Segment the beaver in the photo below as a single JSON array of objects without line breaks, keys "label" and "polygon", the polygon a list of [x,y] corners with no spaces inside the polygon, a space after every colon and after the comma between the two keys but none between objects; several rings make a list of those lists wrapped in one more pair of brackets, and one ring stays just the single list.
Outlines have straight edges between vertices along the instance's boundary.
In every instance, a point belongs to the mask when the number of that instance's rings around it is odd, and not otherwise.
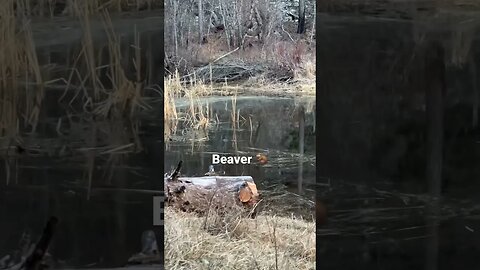
[{"label": "beaver", "polygon": [[268,162],[268,158],[266,154],[260,153],[256,155],[256,158],[259,164],[263,165],[267,163]]}]

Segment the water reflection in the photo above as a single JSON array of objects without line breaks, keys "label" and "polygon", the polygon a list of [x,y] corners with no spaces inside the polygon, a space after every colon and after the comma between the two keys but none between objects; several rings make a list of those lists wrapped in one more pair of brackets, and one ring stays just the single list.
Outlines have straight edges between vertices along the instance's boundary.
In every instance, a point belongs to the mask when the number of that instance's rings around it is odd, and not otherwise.
[{"label": "water reflection", "polygon": [[[1,234],[0,255],[11,254],[18,246],[22,234],[29,232],[33,241],[37,241],[48,217],[54,214],[61,220],[49,252],[54,257],[56,267],[79,267],[84,266],[107,267],[124,265],[129,257],[140,250],[140,237],[143,231],[152,228],[152,197],[160,188],[159,181],[150,181],[160,175],[152,159],[154,155],[141,152],[141,145],[148,147],[153,152],[161,147],[154,137],[144,137],[136,144],[136,132],[120,121],[83,121],[75,123],[83,128],[80,132],[66,128],[61,129],[63,136],[41,138],[35,135],[25,136],[22,145],[23,153],[11,153],[4,156],[5,166],[0,167],[0,175],[5,176],[1,182],[0,197]],[[161,134],[158,126],[156,133]],[[159,157],[162,151],[157,151]]]},{"label": "water reflection", "polygon": [[[314,194],[315,174],[315,154],[314,115],[314,99],[297,100],[292,98],[277,98],[240,96],[234,101],[229,97],[209,97],[202,100],[208,104],[215,123],[205,132],[190,128],[186,123],[180,122],[177,134],[172,136],[171,141],[167,142],[166,151],[165,168],[173,168],[179,160],[183,160],[182,174],[189,176],[202,175],[208,170],[208,166],[212,163],[212,154],[217,153],[232,155],[242,155],[254,157],[258,154],[265,154],[268,158],[268,163],[263,165],[257,162],[250,165],[217,165],[214,170],[229,175],[249,175],[253,177],[260,189],[270,191],[281,188],[294,192],[312,200]],[[177,108],[181,111],[188,107],[188,102],[178,99]],[[305,209],[308,215],[312,215],[312,209]]]},{"label": "water reflection", "polygon": [[478,100],[475,64],[478,60],[477,39],[465,37],[479,31],[470,22],[469,17],[447,15],[416,17],[414,21],[356,16],[349,17],[319,16],[319,33],[323,41],[319,49],[321,87],[318,94],[319,108],[319,177],[332,180],[328,188],[320,188],[319,194],[329,210],[328,224],[319,230],[320,268],[325,269],[452,269],[477,269],[480,265],[476,257],[479,248],[476,230],[480,225],[476,195],[480,187],[476,180],[480,175],[477,164],[479,155]]},{"label": "water reflection", "polygon": [[[155,16],[156,23],[152,23],[152,19],[138,19],[135,27],[127,21],[122,21],[113,27],[119,31],[119,43],[108,42],[100,21],[93,24],[92,61],[90,66],[82,53],[87,50],[82,42],[84,31],[76,28],[58,39],[58,31],[44,31],[45,25],[50,26],[56,22],[41,23],[33,28],[43,81],[48,82],[38,90],[32,83],[20,81],[17,93],[25,94],[26,105],[21,98],[15,112],[17,127],[0,139],[0,259],[24,248],[26,235],[36,243],[50,215],[58,216],[60,223],[49,250],[53,268],[105,268],[123,266],[132,255],[142,250],[141,243],[142,232],[153,229],[152,196],[160,194],[163,171],[158,164],[163,158],[161,135],[163,131],[160,121],[162,103],[155,104],[155,100],[161,98],[157,91],[139,89],[146,85],[158,84],[161,80],[162,56],[157,49],[163,38],[161,31],[163,19]],[[134,63],[113,61],[109,49],[119,47],[117,58],[132,59],[137,52],[130,46],[140,42],[143,70],[150,75],[131,83]],[[121,92],[109,76],[114,70],[119,77],[126,76],[120,85],[133,85],[135,90],[134,98],[119,106],[117,93]],[[96,69],[94,83],[102,84],[101,99],[95,93],[95,88],[85,74],[91,74],[88,67]],[[37,117],[32,120],[24,110],[27,105],[35,111]],[[106,68],[109,64],[116,65],[115,69]],[[74,22],[61,22],[70,27]],[[123,72],[118,69],[119,64]]]}]

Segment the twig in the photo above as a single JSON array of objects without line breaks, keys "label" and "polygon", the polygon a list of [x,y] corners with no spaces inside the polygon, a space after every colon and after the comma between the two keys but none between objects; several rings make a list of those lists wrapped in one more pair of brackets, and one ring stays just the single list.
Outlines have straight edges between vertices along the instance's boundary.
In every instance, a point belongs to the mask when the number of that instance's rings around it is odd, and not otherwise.
[{"label": "twig", "polygon": [[204,228],[206,231],[207,227],[207,224],[209,212],[214,198],[218,190],[219,189],[215,189],[209,201],[209,202],[208,206],[207,211],[204,222]]},{"label": "twig", "polygon": [[63,136],[63,133],[61,131],[62,118],[60,117],[59,117],[56,128],[56,131],[59,136]]},{"label": "twig", "polygon": [[273,221],[273,234],[274,240],[275,256],[275,269],[278,270],[278,249],[276,235],[276,223],[277,222]]},{"label": "twig", "polygon": [[176,179],[175,178],[179,175],[182,164],[182,160],[180,160],[176,168],[169,178],[171,182],[172,181]]},{"label": "twig", "polygon": [[123,145],[106,151],[104,151],[98,154],[100,154],[100,155],[104,154],[108,154],[116,152],[120,150],[128,148],[134,145],[133,143],[128,143],[130,144]]},{"label": "twig", "polygon": [[231,54],[234,52],[237,52],[235,51],[239,50],[240,47],[237,47],[237,48],[217,58],[211,62],[209,63],[212,64]]},{"label": "twig", "polygon": [[252,218],[255,218],[256,214],[256,212],[258,205],[264,200],[262,199],[260,200],[256,203],[255,204],[253,207],[250,211],[248,216]]},{"label": "twig", "polygon": [[36,245],[32,253],[27,258],[21,269],[29,270],[33,270],[37,269],[41,262],[49,246],[54,233],[55,228],[59,220],[55,217],[50,217],[50,218],[46,226],[40,239]]},{"label": "twig", "polygon": [[295,42],[291,35],[290,34],[290,33],[285,30],[283,24],[282,25],[282,31],[286,33],[292,42]]}]

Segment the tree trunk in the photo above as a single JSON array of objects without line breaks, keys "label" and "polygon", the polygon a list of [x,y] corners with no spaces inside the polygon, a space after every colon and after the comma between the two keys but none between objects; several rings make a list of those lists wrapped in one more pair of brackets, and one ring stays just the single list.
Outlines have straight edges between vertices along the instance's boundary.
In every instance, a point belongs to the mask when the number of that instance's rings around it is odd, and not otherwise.
[{"label": "tree trunk", "polygon": [[316,14],[317,10],[316,9],[316,0],[314,3],[314,11],[313,15],[314,15],[312,22],[313,22],[312,25],[312,29],[310,39],[312,42],[315,36],[316,24],[316,17],[317,19]]},{"label": "tree trunk", "polygon": [[431,270],[438,269],[439,251],[439,223],[438,219],[439,213],[439,203],[438,198],[441,194],[443,158],[443,138],[444,128],[443,124],[444,104],[444,98],[446,87],[445,77],[444,50],[442,46],[438,41],[430,44],[426,47],[425,54],[425,75],[426,91],[425,100],[426,104],[427,136],[427,151],[426,155],[427,159],[426,174],[429,192],[434,199],[429,207],[427,207],[427,223],[429,228],[429,234],[431,235],[427,241],[426,270]]},{"label": "tree trunk", "polygon": [[441,45],[436,42],[426,48],[425,78],[426,82],[426,109],[427,131],[427,163],[426,174],[430,192],[435,196],[439,196],[441,192],[443,153],[443,106],[445,90],[446,86],[445,77],[444,50]]},{"label": "tree trunk", "polygon": [[301,34],[305,33],[305,0],[299,0],[299,17],[297,33]]},{"label": "tree trunk", "polygon": [[204,33],[203,29],[204,21],[203,2],[203,0],[198,0],[198,8],[199,16],[198,14],[199,32],[199,44],[201,44],[203,43]]},{"label": "tree trunk", "polygon": [[475,128],[478,126],[478,121],[479,101],[479,94],[477,82],[477,70],[475,60],[476,59],[472,56],[469,61],[470,61],[470,69],[472,81],[472,127]]},{"label": "tree trunk", "polygon": [[177,23],[178,7],[178,3],[175,1],[171,1],[171,3],[173,6],[173,13],[174,11],[173,20],[173,29],[174,47],[174,54],[176,58],[178,55],[178,36]]},{"label": "tree trunk", "polygon": [[304,156],[305,134],[305,111],[303,107],[304,106],[300,106],[299,111],[299,146],[298,144],[299,150],[299,155],[300,153],[299,159],[298,180],[297,178],[298,184],[298,190],[299,194],[303,194],[303,174]]}]

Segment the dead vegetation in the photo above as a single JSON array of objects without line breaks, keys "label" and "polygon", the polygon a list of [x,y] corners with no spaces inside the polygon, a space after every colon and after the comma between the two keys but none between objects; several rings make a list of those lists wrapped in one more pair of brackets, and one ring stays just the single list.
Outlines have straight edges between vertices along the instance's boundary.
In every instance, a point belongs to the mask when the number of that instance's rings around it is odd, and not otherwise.
[{"label": "dead vegetation", "polygon": [[[204,0],[195,2],[168,0],[165,4],[166,13],[165,24],[165,78],[164,91],[165,103],[164,112],[165,136],[168,140],[175,133],[179,121],[186,123],[187,128],[204,131],[215,125],[215,116],[210,113],[209,106],[204,97],[216,95],[262,95],[315,96],[315,67],[316,63],[315,50],[315,4],[313,0],[308,2],[306,31],[297,33],[297,23],[285,19],[289,12],[283,1],[240,1]],[[188,110],[180,111],[174,103],[185,98],[191,103]],[[236,111],[232,111],[232,128],[234,129],[241,116]],[[207,132],[203,138],[208,138]]]},{"label": "dead vegetation", "polygon": [[165,22],[165,50],[166,56],[165,63],[167,74],[179,73],[184,83],[193,79],[217,83],[228,81],[237,81],[262,76],[274,81],[284,81],[303,77],[304,64],[308,58],[315,64],[315,36],[314,32],[315,6],[312,0],[313,6],[308,5],[307,14],[307,26],[306,31],[297,33],[296,22],[287,21],[288,9],[283,1],[236,1],[212,0],[198,1],[198,6],[186,1],[170,0],[165,3],[167,12]]},{"label": "dead vegetation", "polygon": [[[191,87],[187,87],[185,83],[182,83],[177,72],[176,75],[165,77],[164,88],[164,137],[168,140],[177,130],[179,121],[183,124],[182,128],[200,131],[205,131],[216,123],[208,104],[201,101],[200,98],[210,95],[212,92],[212,85],[207,85],[200,81],[191,80]],[[175,104],[175,99],[182,98],[188,102],[188,105],[185,110],[179,110]]]},{"label": "dead vegetation", "polygon": [[[195,56],[206,60],[205,64],[197,67],[193,66],[191,67],[183,66],[184,72],[176,70],[181,76],[181,82],[188,82],[192,80],[201,80],[208,83],[217,83],[241,81],[250,79],[257,80],[262,77],[265,83],[283,82],[308,79],[314,81],[315,77],[315,57],[314,42],[303,39],[295,41],[280,41],[258,47],[250,48],[247,50],[240,50],[236,49],[221,55],[214,53],[210,54],[210,50],[202,51]],[[191,59],[189,63],[194,63],[195,59]],[[205,44],[204,47],[209,47],[213,45]]]},{"label": "dead vegetation", "polygon": [[294,269],[308,270],[315,269],[315,223],[298,218],[287,218],[262,214],[253,219],[235,214],[220,216],[212,212],[208,219],[189,213],[178,212],[168,208],[165,211],[165,268],[174,270],[189,269],[244,269],[245,267],[253,269],[277,269],[281,270]]},{"label": "dead vegetation", "polygon": [[[30,25],[26,19],[20,21],[15,17],[14,10],[15,1],[11,0],[7,0],[0,3],[0,32],[2,47],[0,51],[0,93],[0,136],[8,136],[15,137],[19,130],[20,122],[31,125],[34,131],[37,122],[43,94],[42,79],[41,72],[32,38]],[[25,81],[27,86],[22,89],[19,80]]]},{"label": "dead vegetation", "polygon": [[[218,117],[212,113],[210,102],[219,96],[224,96],[227,123],[232,132],[231,141],[236,153],[241,153],[237,146],[237,132],[244,129],[253,130],[252,121],[236,106],[240,95],[285,95],[294,96],[315,95],[315,46],[314,29],[311,16],[305,33],[296,34],[296,24],[284,22],[280,1],[236,1],[210,0],[190,2],[186,1],[168,0],[166,4],[165,33],[166,72],[164,88],[165,104],[165,137],[167,142],[178,137],[184,141],[192,133],[191,144],[209,139],[208,133],[219,124]],[[310,217],[279,216],[272,214],[282,212],[273,209],[273,197],[269,197],[265,204],[259,203],[263,210],[255,219],[249,218],[249,213],[235,209],[228,211],[210,209],[199,214],[179,212],[167,206],[165,216],[165,268],[173,269],[315,269],[315,224]]]},{"label": "dead vegetation", "polygon": [[[116,12],[115,4],[130,5],[136,1],[67,1],[75,15],[65,20],[72,22],[77,22],[82,31],[81,41],[74,45],[68,44],[57,51],[43,48],[37,48],[32,34],[35,30],[32,20],[46,19],[50,16],[67,16],[59,12],[40,12],[39,5],[53,10],[60,6],[48,7],[47,4],[60,5],[60,1],[0,0],[0,41],[2,45],[0,52],[0,155],[5,166],[6,185],[18,182],[19,159],[23,156],[55,156],[62,157],[85,153],[86,162],[85,183],[89,191],[95,184],[93,179],[97,177],[94,168],[104,161],[108,164],[101,178],[109,178],[116,163],[122,162],[123,155],[140,151],[142,147],[139,138],[139,125],[138,116],[151,108],[149,102],[153,96],[146,97],[146,90],[154,94],[153,98],[159,98],[159,86],[147,85],[148,74],[153,74],[155,68],[147,57],[146,38],[142,38],[141,31],[134,30],[132,36],[122,37],[115,31],[110,12]],[[97,30],[93,27],[100,27],[105,34],[100,43],[92,33]],[[49,138],[38,137],[37,126],[42,126],[42,135]],[[147,1],[152,3],[152,8],[157,7],[160,1]],[[122,6],[122,10],[136,10],[136,8]],[[51,111],[59,119],[51,119]],[[92,21],[101,22],[94,26]],[[50,126],[54,127],[50,133]]]},{"label": "dead vegetation", "polygon": [[[0,2],[0,31],[2,46],[0,53],[0,101],[2,105],[0,109],[0,136],[9,136],[14,137],[28,126],[34,133],[43,107],[45,92],[51,87],[64,89],[63,95],[59,98],[59,102],[67,102],[70,107],[80,108],[87,113],[91,113],[107,118],[115,114],[131,116],[140,110],[150,109],[144,99],[146,66],[144,44],[140,44],[140,33],[136,32],[129,46],[130,54],[126,54],[125,46],[114,31],[109,10],[124,10],[133,3],[138,7],[148,4],[148,8],[158,7],[159,1],[33,1],[25,0],[19,1],[8,0]],[[65,55],[65,59],[74,59],[67,62],[64,68],[67,72],[52,78],[50,70],[56,67],[55,63],[40,61],[37,55],[38,51],[33,40],[31,18],[37,16],[60,16],[66,14],[53,14],[53,10],[59,8],[60,2],[76,15],[71,19],[79,21],[83,31],[81,47],[78,51],[73,50],[73,55]],[[98,43],[92,38],[91,21],[93,17],[101,19],[106,35],[107,42]],[[126,56],[131,62],[125,62]],[[132,11],[137,8],[129,7]]]},{"label": "dead vegetation", "polygon": [[[315,96],[315,64],[307,60],[297,70],[299,77],[285,81],[272,80],[263,75],[256,76],[239,82],[233,82],[213,83],[211,80],[208,84],[201,80],[196,80],[195,74],[187,81],[183,81],[178,72],[165,78],[164,87],[164,135],[167,141],[177,132],[180,121],[183,125],[182,128],[206,132],[210,128],[215,127],[218,122],[217,118],[211,111],[209,103],[207,98],[213,96],[232,96],[232,108],[237,96],[242,95],[265,95],[269,96],[308,97]],[[232,109],[232,127],[235,130],[240,120],[240,113]],[[189,105],[187,109],[180,108],[175,104],[187,100]],[[208,133],[205,134],[204,138],[208,138]]]}]

